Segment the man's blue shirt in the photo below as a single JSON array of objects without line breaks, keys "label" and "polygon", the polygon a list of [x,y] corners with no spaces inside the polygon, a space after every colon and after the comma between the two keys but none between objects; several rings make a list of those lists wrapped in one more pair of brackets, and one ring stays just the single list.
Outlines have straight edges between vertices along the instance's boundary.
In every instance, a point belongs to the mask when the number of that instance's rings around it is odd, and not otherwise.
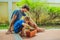
[{"label": "man's blue shirt", "polygon": [[15,23],[16,22],[21,19],[22,16],[26,16],[26,14],[20,10],[15,10],[12,15],[11,18],[12,20],[13,15],[16,15],[17,16],[16,20],[14,21],[14,25]]}]

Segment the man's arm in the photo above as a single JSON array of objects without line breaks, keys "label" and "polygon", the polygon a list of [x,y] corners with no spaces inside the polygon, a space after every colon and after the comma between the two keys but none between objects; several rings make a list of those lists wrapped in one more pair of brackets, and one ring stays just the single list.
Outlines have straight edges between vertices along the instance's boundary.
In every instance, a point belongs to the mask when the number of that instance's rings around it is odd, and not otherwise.
[{"label": "man's arm", "polygon": [[38,32],[44,32],[46,30],[43,28],[39,28],[37,24],[31,19],[30,24],[30,26],[34,27],[37,31]]},{"label": "man's arm", "polygon": [[39,27],[38,26],[30,17],[31,21],[30,20],[29,25],[35,28],[35,29]]}]

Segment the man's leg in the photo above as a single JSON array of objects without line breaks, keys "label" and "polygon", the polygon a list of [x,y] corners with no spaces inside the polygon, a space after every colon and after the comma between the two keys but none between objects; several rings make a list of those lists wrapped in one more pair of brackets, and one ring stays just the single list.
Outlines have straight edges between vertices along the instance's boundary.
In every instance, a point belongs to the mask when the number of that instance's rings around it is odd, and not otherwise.
[{"label": "man's leg", "polygon": [[37,32],[43,32],[44,30],[44,28],[39,28],[38,25],[32,22],[27,23],[34,28],[37,29]]},{"label": "man's leg", "polygon": [[11,25],[6,33],[7,34],[12,34],[13,32],[12,33],[13,29],[13,25],[12,27]]}]

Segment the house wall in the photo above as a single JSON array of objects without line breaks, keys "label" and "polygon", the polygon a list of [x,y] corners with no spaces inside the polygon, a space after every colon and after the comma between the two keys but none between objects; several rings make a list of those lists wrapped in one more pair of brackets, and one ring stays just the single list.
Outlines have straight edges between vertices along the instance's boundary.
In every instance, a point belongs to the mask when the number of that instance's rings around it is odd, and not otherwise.
[{"label": "house wall", "polygon": [[4,23],[8,21],[9,21],[10,18],[9,15],[11,16],[10,13],[11,15],[13,11],[19,7],[16,6],[16,2],[13,2],[12,5],[12,9],[11,7],[12,11],[11,14],[9,11],[8,2],[0,2],[0,23]]},{"label": "house wall", "polygon": [[8,3],[6,2],[0,2],[0,22],[5,23],[7,20],[8,22],[8,14],[9,16],[8,11]]}]

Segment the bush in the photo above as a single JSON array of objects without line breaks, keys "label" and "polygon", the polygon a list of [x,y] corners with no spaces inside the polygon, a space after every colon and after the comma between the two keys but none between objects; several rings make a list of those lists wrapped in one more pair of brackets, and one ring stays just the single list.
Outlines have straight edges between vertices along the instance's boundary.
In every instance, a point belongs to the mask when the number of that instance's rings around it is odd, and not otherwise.
[{"label": "bush", "polygon": [[[41,2],[40,0],[35,0],[34,2],[33,0],[22,0],[23,1],[17,2],[17,5],[19,7],[23,6],[23,5],[28,5],[30,7],[30,12],[31,14],[28,15],[38,24],[47,24],[48,25],[48,24],[58,24],[58,22],[56,21],[56,18],[60,19],[60,7],[50,7],[50,6],[48,6],[48,4],[45,4],[46,2]],[[60,20],[57,20],[60,21]],[[54,19],[55,19],[55,20]],[[54,20],[54,21],[53,20]],[[53,21],[53,22],[52,22]],[[60,24],[60,23],[59,23]]]}]

